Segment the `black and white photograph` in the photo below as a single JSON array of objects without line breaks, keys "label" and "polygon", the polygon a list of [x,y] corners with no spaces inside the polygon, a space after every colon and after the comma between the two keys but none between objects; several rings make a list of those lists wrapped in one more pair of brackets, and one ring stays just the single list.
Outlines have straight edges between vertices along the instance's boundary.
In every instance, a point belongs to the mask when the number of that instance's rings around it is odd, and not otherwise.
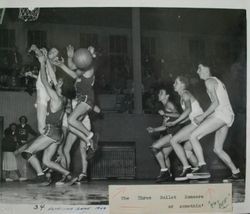
[{"label": "black and white photograph", "polygon": [[233,190],[233,203],[244,203],[245,197],[247,144],[246,134],[247,116],[247,58],[247,18],[245,9],[145,7],[139,7],[21,7],[0,9],[0,181],[0,203],[17,204],[109,205],[108,185],[171,185],[182,184],[189,185],[217,183],[231,183]]}]

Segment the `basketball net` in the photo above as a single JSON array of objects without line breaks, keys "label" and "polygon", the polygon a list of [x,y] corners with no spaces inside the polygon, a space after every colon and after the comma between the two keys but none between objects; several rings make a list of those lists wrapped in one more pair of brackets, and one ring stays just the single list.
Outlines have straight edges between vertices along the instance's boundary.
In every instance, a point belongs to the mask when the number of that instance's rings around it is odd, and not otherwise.
[{"label": "basketball net", "polygon": [[18,18],[26,22],[30,21],[34,21],[38,19],[40,11],[40,8],[20,8],[19,10],[19,14]]}]

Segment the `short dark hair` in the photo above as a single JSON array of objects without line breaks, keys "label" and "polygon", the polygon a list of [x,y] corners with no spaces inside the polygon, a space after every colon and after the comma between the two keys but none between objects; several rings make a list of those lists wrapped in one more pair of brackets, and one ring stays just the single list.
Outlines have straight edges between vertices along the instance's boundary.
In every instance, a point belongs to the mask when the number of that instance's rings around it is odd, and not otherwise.
[{"label": "short dark hair", "polygon": [[197,65],[201,64],[202,65],[209,68],[210,70],[214,68],[215,66],[213,62],[211,61],[213,60],[207,59],[200,59],[199,61],[198,59]]},{"label": "short dark hair", "polygon": [[24,119],[25,119],[25,123],[29,122],[28,121],[27,117],[25,115],[21,115],[23,116],[19,117],[19,121],[21,124],[21,120]]},{"label": "short dark hair", "polygon": [[182,75],[177,76],[178,79],[184,84],[185,84],[186,89],[189,85],[189,81],[187,77]]}]

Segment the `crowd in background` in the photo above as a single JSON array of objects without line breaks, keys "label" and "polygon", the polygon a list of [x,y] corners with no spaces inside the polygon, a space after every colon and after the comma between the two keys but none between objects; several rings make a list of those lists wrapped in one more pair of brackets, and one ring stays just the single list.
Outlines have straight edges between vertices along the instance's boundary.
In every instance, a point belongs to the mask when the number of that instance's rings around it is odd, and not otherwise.
[{"label": "crowd in background", "polygon": [[[24,160],[19,156],[20,152],[24,150],[28,144],[31,136],[34,137],[38,136],[38,133],[34,130],[32,128],[28,123],[28,120],[26,116],[21,116],[19,119],[19,123],[10,123],[9,127],[4,130],[4,136],[2,141],[2,145],[3,157],[2,163],[5,181],[12,181],[14,180],[13,174],[12,176],[13,178],[11,178],[11,172],[15,173],[18,180],[20,181],[24,181],[27,179],[21,174],[26,174],[24,173],[20,173],[23,172],[26,165],[26,161]],[[19,163],[18,165],[17,163],[17,159]],[[21,166],[21,169],[17,166]]]}]

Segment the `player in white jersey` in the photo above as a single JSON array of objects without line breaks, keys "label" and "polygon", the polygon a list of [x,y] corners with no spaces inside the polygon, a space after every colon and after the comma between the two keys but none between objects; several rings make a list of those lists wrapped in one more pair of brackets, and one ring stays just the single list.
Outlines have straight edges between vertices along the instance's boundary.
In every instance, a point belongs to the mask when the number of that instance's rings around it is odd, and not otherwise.
[{"label": "player in white jersey", "polygon": [[[176,154],[180,160],[183,166],[183,170],[181,174],[174,179],[177,181],[183,181],[188,179],[186,175],[192,172],[191,166],[188,161],[192,158],[193,162],[197,164],[197,160],[192,151],[192,147],[189,141],[189,137],[192,132],[198,126],[194,122],[194,117],[203,113],[203,111],[195,97],[190,93],[187,89],[189,83],[187,78],[183,76],[178,76],[175,81],[174,86],[174,90],[179,94],[180,98],[181,105],[184,112],[175,120],[167,123],[166,125],[170,127],[180,123],[181,124],[185,124],[185,126],[180,130],[171,138],[170,142]],[[181,143],[186,142],[182,147]]]},{"label": "player in white jersey", "polygon": [[[35,106],[37,109],[38,131],[39,129],[40,134],[43,134],[46,123],[45,120],[46,120],[47,108],[47,104],[50,99],[50,98],[44,86],[41,81],[40,72],[37,76],[30,74],[26,74],[33,77],[37,79],[36,83],[37,97]],[[51,65],[50,61],[55,59],[58,56],[59,52],[56,48],[51,48],[48,53],[48,56],[46,64],[46,73],[48,80],[49,83],[53,82],[54,85],[57,85],[57,82],[55,74],[55,66]],[[47,52],[46,49],[40,49],[35,45],[33,44],[30,49],[29,52],[34,51],[36,55],[40,53],[41,52]],[[46,54],[47,56],[47,53],[43,53]]]},{"label": "player in white jersey", "polygon": [[196,117],[194,120],[199,125],[195,131],[191,134],[190,139],[195,153],[198,159],[199,163],[199,169],[197,172],[190,175],[190,178],[202,178],[205,174],[209,174],[208,168],[204,159],[203,151],[199,141],[200,139],[209,134],[215,132],[215,136],[214,151],[217,156],[231,169],[232,173],[231,179],[238,179],[240,176],[240,172],[231,159],[228,154],[224,151],[223,146],[228,133],[229,128],[231,127],[234,121],[234,113],[232,109],[228,94],[226,89],[224,85],[218,78],[211,76],[210,67],[204,64],[199,64],[198,67],[197,73],[201,79],[205,81],[206,89],[211,101],[211,103],[207,110],[201,115]]}]

